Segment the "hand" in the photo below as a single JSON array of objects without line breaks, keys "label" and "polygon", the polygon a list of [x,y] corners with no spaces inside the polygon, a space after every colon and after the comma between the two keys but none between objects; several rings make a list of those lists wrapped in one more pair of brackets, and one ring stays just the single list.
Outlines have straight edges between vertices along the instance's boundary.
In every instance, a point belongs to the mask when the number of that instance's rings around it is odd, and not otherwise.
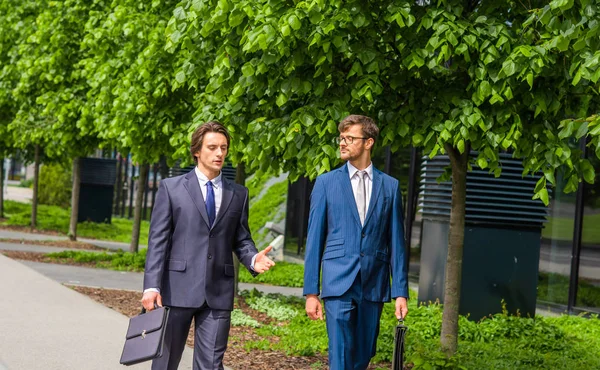
[{"label": "hand", "polygon": [[408,312],[407,301],[408,300],[404,297],[398,297],[396,298],[395,309],[395,314],[397,319],[401,319],[405,318]]},{"label": "hand", "polygon": [[322,306],[320,301],[317,295],[313,294],[308,294],[306,300],[306,310],[308,317],[312,320],[316,320],[318,319],[323,320],[323,315]]},{"label": "hand", "polygon": [[144,293],[141,301],[143,306],[146,310],[147,311],[151,311],[155,308],[155,304],[159,307],[163,307],[162,302],[162,298],[160,294],[160,293],[153,291],[149,291]]},{"label": "hand", "polygon": [[270,258],[266,256],[267,253],[271,251],[273,247],[269,246],[257,254],[254,263],[254,271],[258,273],[262,273],[270,269],[270,267],[274,266],[275,264]]}]

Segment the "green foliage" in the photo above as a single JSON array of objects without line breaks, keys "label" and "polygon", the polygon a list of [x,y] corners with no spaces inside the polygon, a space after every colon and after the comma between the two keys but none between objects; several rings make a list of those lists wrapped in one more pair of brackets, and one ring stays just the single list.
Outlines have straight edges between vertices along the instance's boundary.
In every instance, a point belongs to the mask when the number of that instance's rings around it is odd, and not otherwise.
[{"label": "green foliage", "polygon": [[239,281],[246,283],[262,283],[272,285],[292,287],[303,287],[303,278],[304,270],[302,265],[281,261],[280,261],[266,273],[254,277],[244,268],[240,268],[239,275]]},{"label": "green foliage", "polygon": [[[547,203],[546,182],[553,184],[556,170],[564,165],[567,169],[568,191],[574,191],[579,179],[592,180],[594,172],[588,161],[581,159],[579,151],[569,149],[570,138],[591,137],[591,146],[597,149],[600,132],[598,86],[599,12],[592,1],[564,2],[568,6],[555,6],[542,2],[519,4],[511,2],[467,2],[441,1],[432,3],[404,1],[365,2],[354,0],[342,5],[335,1],[315,1],[292,3],[281,0],[270,0],[259,3],[248,0],[234,2],[185,0],[180,2],[168,24],[166,48],[174,53],[180,82],[190,87],[201,86],[196,97],[196,119],[218,118],[232,125],[246,139],[240,149],[249,169],[265,172],[270,169],[290,171],[291,180],[305,173],[312,178],[331,169],[339,160],[331,139],[336,133],[336,124],[349,112],[362,112],[377,118],[381,126],[381,142],[395,151],[408,144],[422,147],[433,155],[445,151],[446,143],[461,152],[470,147],[479,153],[474,163],[495,173],[500,172],[498,152],[509,150],[522,160],[526,172],[543,171],[545,175],[536,189],[536,197]],[[190,63],[200,64],[205,68],[185,69]]]},{"label": "green foliage", "polygon": [[282,181],[271,186],[263,196],[252,204],[249,210],[249,225],[252,235],[258,234],[258,232],[266,223],[274,218],[279,208],[285,200],[287,195],[288,181]]},{"label": "green foliage", "polygon": [[33,179],[29,179],[25,180],[21,180],[18,186],[20,187],[27,188],[31,188],[33,185]]},{"label": "green foliage", "polygon": [[[523,318],[502,313],[485,318],[478,322],[469,321],[464,317],[460,316],[460,348],[455,356],[448,358],[439,350],[439,338],[441,330],[442,306],[438,304],[419,305],[412,299],[409,303],[409,313],[405,322],[409,329],[406,338],[406,350],[407,362],[413,364],[413,369],[561,369],[586,369],[597,368],[600,364],[600,321],[596,315],[589,319],[572,316]],[[259,328],[256,333],[265,337],[277,336],[279,341],[271,343],[264,339],[246,344],[251,348],[282,350],[291,355],[310,355],[327,352],[327,337],[324,321],[310,321],[303,312],[304,299],[277,295],[265,295],[255,291],[242,293],[248,301],[254,301],[263,296],[272,301],[279,301],[278,305],[301,313],[286,323],[279,322]],[[396,321],[393,303],[385,303],[382,316],[376,355],[372,362],[390,361],[393,351],[393,337]]]},{"label": "green foliage", "polygon": [[251,308],[260,312],[266,313],[269,317],[277,319],[281,321],[287,321],[292,319],[297,316],[299,312],[295,309],[284,305],[280,303],[277,299],[270,298],[263,296],[258,297],[253,297],[247,300],[247,302]]},{"label": "green foliage", "polygon": [[43,185],[39,187],[38,200],[39,204],[54,205],[63,208],[69,208],[71,201],[71,188],[72,186],[71,171],[58,164],[49,164],[41,166],[39,178],[39,183]]},{"label": "green foliage", "polygon": [[47,254],[48,257],[59,260],[71,260],[82,263],[96,263],[96,267],[101,268],[105,268],[120,271],[129,271],[140,272],[144,270],[147,249],[144,249],[139,252],[135,253],[120,251],[112,253],[101,253],[81,251],[65,251]]},{"label": "green foliage", "polygon": [[[132,229],[132,221],[127,219],[113,217],[111,223],[112,224],[102,223],[83,222],[78,224],[78,236],[88,238],[113,241],[127,243],[130,241]],[[38,223],[37,228],[41,230],[55,231],[66,235],[69,227],[70,211],[56,206],[38,205]],[[30,205],[23,203],[12,201],[5,201],[5,217],[8,219],[3,223],[7,225],[22,226],[26,227],[30,225],[31,209]],[[147,244],[149,227],[149,221],[142,221],[140,236],[140,243]]]},{"label": "green foliage", "polygon": [[234,326],[245,326],[257,328],[260,327],[260,322],[259,324],[256,320],[242,312],[240,309],[234,309],[231,314],[231,325]]}]

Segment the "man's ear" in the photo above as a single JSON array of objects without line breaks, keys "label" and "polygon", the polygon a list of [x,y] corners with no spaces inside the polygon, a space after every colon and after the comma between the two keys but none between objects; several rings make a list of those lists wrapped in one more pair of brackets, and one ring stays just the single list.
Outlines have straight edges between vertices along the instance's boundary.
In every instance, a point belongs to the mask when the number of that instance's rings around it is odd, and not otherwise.
[{"label": "man's ear", "polygon": [[366,149],[371,150],[372,150],[372,149],[374,145],[374,139],[372,138],[368,138],[366,141]]}]

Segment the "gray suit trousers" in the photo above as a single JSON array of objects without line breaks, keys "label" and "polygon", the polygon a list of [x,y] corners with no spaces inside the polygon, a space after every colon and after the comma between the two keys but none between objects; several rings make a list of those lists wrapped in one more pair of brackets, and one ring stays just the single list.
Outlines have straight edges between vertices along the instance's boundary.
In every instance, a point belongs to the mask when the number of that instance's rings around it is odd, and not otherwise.
[{"label": "gray suit trousers", "polygon": [[184,350],[192,319],[194,319],[194,370],[223,370],[223,358],[227,345],[230,326],[231,311],[211,309],[204,304],[201,308],[191,308],[171,307],[168,319],[167,331],[165,337],[163,356],[152,361],[152,370],[177,370]]}]

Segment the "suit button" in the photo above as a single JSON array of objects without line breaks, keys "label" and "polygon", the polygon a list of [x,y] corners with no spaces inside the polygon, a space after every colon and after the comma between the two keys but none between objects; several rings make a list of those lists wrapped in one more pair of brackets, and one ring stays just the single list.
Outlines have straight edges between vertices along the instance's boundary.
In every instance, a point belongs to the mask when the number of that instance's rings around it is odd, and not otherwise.
[{"label": "suit button", "polygon": [[210,238],[214,238],[214,234],[211,233],[209,236]]},{"label": "suit button", "polygon": [[366,255],[364,253],[360,253],[360,256],[363,257]]},{"label": "suit button", "polygon": [[212,255],[210,254],[208,254],[208,259],[212,259]]},{"label": "suit button", "polygon": [[366,234],[365,236],[365,233],[362,233],[361,237],[362,235],[362,238],[365,238]]}]

